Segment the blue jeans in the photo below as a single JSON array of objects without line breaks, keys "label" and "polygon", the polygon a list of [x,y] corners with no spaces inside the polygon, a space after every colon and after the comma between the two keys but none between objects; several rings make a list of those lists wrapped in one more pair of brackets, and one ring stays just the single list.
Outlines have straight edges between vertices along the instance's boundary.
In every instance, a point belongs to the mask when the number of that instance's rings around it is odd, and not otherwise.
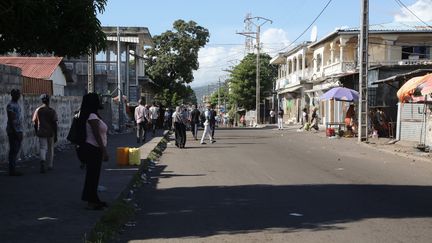
[{"label": "blue jeans", "polygon": [[10,172],[14,172],[16,165],[17,156],[20,149],[22,140],[22,135],[21,137],[16,133],[8,133],[9,147],[9,152],[8,156],[9,164],[9,170]]}]

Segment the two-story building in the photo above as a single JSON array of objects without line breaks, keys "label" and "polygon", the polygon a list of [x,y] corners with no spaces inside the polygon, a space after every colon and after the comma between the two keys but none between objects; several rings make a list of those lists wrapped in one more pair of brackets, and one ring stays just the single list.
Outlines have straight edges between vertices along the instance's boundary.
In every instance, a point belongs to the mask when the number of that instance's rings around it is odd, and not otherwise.
[{"label": "two-story building", "polygon": [[[376,80],[381,80],[397,74],[406,73],[420,69],[431,68],[432,60],[431,54],[432,50],[432,29],[421,23],[388,23],[369,26],[369,44],[368,103],[371,108],[378,107],[384,110],[390,119],[396,119],[397,107],[396,91],[404,83],[388,83],[376,84]],[[309,52],[311,57],[308,67],[313,69],[309,72],[305,72],[304,82],[311,85],[311,89],[305,89],[303,93],[305,97],[300,97],[296,99],[307,101],[309,106],[319,107],[323,123],[330,121],[343,121],[347,103],[334,101],[320,101],[319,97],[333,87],[342,86],[353,89],[358,90],[359,68],[358,62],[359,36],[359,28],[345,28],[338,29],[303,48]],[[282,56],[292,56],[290,51],[274,58],[273,64],[279,65],[279,83],[290,75],[284,73],[289,60],[279,59],[279,62],[275,61]],[[276,85],[280,94],[283,89]]]},{"label": "two-story building", "polygon": [[310,89],[312,86],[310,82],[310,78],[313,70],[312,63],[313,65],[313,53],[309,47],[312,42],[305,42],[296,46],[285,53],[281,53],[274,57],[270,62],[271,64],[279,66],[278,71],[278,75],[275,86],[278,98],[278,106],[284,110],[284,121],[287,123],[297,123],[301,118],[301,109],[308,106],[310,102],[309,97],[305,96],[305,91]]}]

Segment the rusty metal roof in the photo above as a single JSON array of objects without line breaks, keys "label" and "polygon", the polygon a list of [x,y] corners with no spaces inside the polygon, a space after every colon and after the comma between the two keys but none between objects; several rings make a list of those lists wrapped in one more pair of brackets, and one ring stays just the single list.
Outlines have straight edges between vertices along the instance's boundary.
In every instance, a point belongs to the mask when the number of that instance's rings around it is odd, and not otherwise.
[{"label": "rusty metal roof", "polygon": [[0,56],[0,64],[3,64],[17,67],[22,70],[22,76],[33,78],[44,79],[49,79],[62,60],[62,57],[16,57]]}]

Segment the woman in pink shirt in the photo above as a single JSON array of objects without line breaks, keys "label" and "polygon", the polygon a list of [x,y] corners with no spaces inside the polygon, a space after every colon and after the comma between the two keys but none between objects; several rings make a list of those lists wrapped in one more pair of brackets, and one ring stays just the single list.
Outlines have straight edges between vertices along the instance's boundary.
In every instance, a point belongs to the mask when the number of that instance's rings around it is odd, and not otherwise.
[{"label": "woman in pink shirt", "polygon": [[88,202],[87,209],[99,210],[108,205],[99,199],[97,193],[102,161],[108,161],[108,156],[106,147],[107,145],[107,133],[108,127],[102,120],[97,111],[102,108],[99,100],[99,96],[95,93],[89,93],[83,96],[80,112],[80,122],[85,123],[86,131],[86,141],[82,147],[83,160],[86,165],[86,174],[83,192],[82,193],[82,200]]}]

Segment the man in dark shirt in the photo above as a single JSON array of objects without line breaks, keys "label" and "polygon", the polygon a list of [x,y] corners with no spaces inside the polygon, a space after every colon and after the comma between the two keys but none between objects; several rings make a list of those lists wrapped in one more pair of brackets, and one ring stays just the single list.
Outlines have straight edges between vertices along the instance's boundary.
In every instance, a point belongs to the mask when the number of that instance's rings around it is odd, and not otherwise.
[{"label": "man in dark shirt", "polygon": [[190,113],[191,131],[193,136],[195,140],[198,140],[198,127],[200,120],[200,114],[201,114],[199,110],[197,109],[195,105],[193,105],[192,108],[192,112]]},{"label": "man in dark shirt", "polygon": [[214,135],[216,123],[216,117],[217,115],[215,109],[214,111],[214,106],[212,106],[210,112],[210,126],[212,138],[214,139]]},{"label": "man in dark shirt", "polygon": [[45,173],[47,165],[49,171],[53,169],[54,145],[57,140],[57,123],[58,119],[57,114],[55,110],[49,106],[50,102],[50,97],[46,94],[41,95],[41,100],[43,104],[35,110],[32,120],[35,126],[36,130],[36,134],[39,139],[40,149],[40,172]]},{"label": "man in dark shirt", "polygon": [[6,108],[7,114],[7,125],[6,129],[8,137],[9,143],[9,152],[8,156],[9,164],[9,176],[19,176],[23,174],[17,171],[16,170],[16,162],[23,138],[22,114],[20,106],[18,103],[21,95],[19,89],[12,89],[11,94],[12,100],[8,103]]}]

